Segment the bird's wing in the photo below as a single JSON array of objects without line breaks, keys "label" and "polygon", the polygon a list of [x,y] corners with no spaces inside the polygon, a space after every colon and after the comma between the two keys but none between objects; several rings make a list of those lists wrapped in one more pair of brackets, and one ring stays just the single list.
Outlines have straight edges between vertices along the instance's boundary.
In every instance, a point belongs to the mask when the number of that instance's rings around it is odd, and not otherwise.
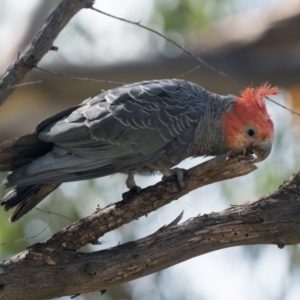
[{"label": "bird's wing", "polygon": [[[163,80],[157,81],[143,82],[112,89],[84,102],[82,106],[72,112],[65,117],[48,125],[46,120],[40,128],[39,138],[45,142],[55,143],[51,152],[33,162],[26,168],[27,176],[24,182],[34,184],[43,181],[53,182],[70,181],[102,176],[130,169],[142,167],[164,156],[173,156],[184,150],[194,140],[196,127],[199,120],[204,113],[205,107],[200,95],[196,93],[194,84],[179,80]],[[30,181],[30,177],[36,177],[37,180]]]}]

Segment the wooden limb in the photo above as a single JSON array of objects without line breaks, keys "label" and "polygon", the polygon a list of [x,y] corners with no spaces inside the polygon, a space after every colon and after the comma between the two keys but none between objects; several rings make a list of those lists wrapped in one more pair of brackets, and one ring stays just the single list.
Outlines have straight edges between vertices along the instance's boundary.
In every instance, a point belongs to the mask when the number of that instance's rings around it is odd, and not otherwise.
[{"label": "wooden limb", "polygon": [[89,243],[93,243],[106,233],[152,212],[200,187],[216,182],[247,174],[256,169],[255,163],[251,161],[251,157],[238,156],[230,159],[226,159],[227,155],[225,154],[192,168],[185,172],[184,179],[186,184],[185,188],[179,187],[175,176],[171,177],[152,186],[146,188],[128,198],[126,202],[122,201],[118,202],[96,212],[66,227],[49,239],[47,243],[70,250],[77,250]]},{"label": "wooden limb", "polygon": [[13,91],[15,86],[22,82],[22,81],[30,70],[35,67],[42,58],[52,47],[55,39],[60,32],[77,12],[83,8],[91,8],[94,2],[93,0],[63,0],[51,14],[47,19],[44,25],[37,34],[24,52],[18,58],[6,71],[0,81],[0,106],[2,105]]},{"label": "wooden limb", "polygon": [[167,226],[147,237],[108,249],[91,253],[81,253],[53,247],[53,244],[35,244],[27,250],[4,262],[0,266],[0,299],[19,299],[25,296],[29,299],[41,299],[97,291],[135,279],[158,271],[193,257],[224,248],[241,245],[266,244],[274,244],[281,248],[287,245],[295,244],[300,242],[299,226],[300,222],[300,172],[298,172],[274,192],[252,203],[233,207],[219,213],[212,213],[190,219],[178,225]]}]

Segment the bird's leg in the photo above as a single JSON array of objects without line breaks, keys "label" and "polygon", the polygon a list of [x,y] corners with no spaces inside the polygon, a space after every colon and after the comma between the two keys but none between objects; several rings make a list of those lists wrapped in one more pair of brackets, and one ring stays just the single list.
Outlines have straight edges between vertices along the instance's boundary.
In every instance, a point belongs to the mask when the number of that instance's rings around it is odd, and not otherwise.
[{"label": "bird's leg", "polygon": [[130,190],[135,188],[136,186],[136,184],[134,178],[134,173],[130,171],[129,171],[127,175],[128,175],[126,181],[126,185],[129,190],[130,188]]},{"label": "bird's leg", "polygon": [[134,178],[134,172],[132,171],[128,171],[127,176],[128,174],[126,181],[126,186],[130,190],[122,194],[122,197],[125,202],[132,194],[139,193],[141,189],[140,187],[136,185]]},{"label": "bird's leg", "polygon": [[176,168],[170,169],[164,168],[166,169],[162,169],[161,172],[163,175],[162,181],[169,177],[175,175],[178,183],[181,188],[185,188],[186,186],[186,184],[184,180],[184,172],[185,170],[180,168]]}]

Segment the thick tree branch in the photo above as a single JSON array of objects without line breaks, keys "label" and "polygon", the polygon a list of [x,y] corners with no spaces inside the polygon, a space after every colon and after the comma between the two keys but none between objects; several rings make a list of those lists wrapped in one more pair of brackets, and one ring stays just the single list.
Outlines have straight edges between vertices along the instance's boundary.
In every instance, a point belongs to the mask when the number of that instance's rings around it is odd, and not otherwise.
[{"label": "thick tree branch", "polygon": [[186,184],[186,188],[179,188],[175,177],[148,187],[144,189],[138,194],[132,196],[126,202],[122,201],[111,205],[101,210],[99,210],[89,216],[78,221],[63,229],[48,240],[48,244],[54,244],[58,247],[63,247],[69,250],[76,250],[89,243],[93,243],[106,233],[132,221],[157,209],[187,194],[191,191],[203,186],[216,182],[247,174],[256,169],[251,157],[238,156],[227,160],[227,154],[225,154],[192,168],[185,172],[184,177]]},{"label": "thick tree branch", "polygon": [[274,192],[252,203],[231,208],[219,213],[213,213],[188,220],[181,224],[162,229],[147,237],[108,249],[91,253],[81,253],[53,247],[48,244],[38,244],[10,259],[0,265],[0,299],[19,299],[21,295],[26,295],[28,299],[40,299],[100,290],[144,276],[158,271],[193,257],[216,250],[239,245],[264,244],[275,244],[281,248],[287,245],[299,243],[300,239],[299,227],[300,221],[300,172],[298,172]]},{"label": "thick tree branch", "polygon": [[59,33],[76,13],[83,8],[87,8],[92,7],[94,0],[63,0],[60,4],[51,14],[47,19],[44,25],[34,38],[29,46],[11,66],[7,69],[0,82],[0,106],[2,105],[13,91],[15,86],[22,82],[22,81],[30,70],[37,65],[37,64],[48,51],[51,50],[54,41]]},{"label": "thick tree branch", "polygon": [[[82,253],[74,251],[89,243],[95,242],[106,233],[151,212],[199,187],[219,181],[247,174],[256,169],[254,163],[249,158],[241,157],[226,159],[226,156],[221,156],[191,169],[185,172],[186,188],[179,188],[176,179],[172,178],[149,187],[130,197],[126,202],[122,201],[111,205],[65,228],[43,243],[33,245],[26,250],[0,264],[0,299],[43,299],[100,290],[156,272],[193,257],[216,250],[239,245],[262,244],[276,244],[281,248],[289,244],[295,244],[300,242],[299,226],[300,222],[300,172],[295,175],[275,192],[250,204],[234,207],[219,213],[214,213],[191,219],[178,225],[179,218],[148,237],[105,250],[91,253]],[[62,0],[61,4],[51,14],[28,48],[24,52],[8,69],[0,81],[0,106],[4,103],[14,89],[51,48],[56,37],[73,16],[83,8],[92,7],[94,0]],[[145,28],[136,22],[135,25]]]}]

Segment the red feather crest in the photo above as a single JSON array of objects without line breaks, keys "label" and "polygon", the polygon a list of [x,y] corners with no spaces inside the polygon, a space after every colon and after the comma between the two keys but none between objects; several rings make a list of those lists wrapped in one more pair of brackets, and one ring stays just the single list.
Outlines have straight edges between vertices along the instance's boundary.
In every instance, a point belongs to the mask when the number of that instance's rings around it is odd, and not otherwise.
[{"label": "red feather crest", "polygon": [[241,93],[241,97],[236,98],[240,101],[244,101],[252,105],[256,102],[256,104],[263,108],[264,104],[264,98],[271,95],[275,95],[279,94],[279,89],[276,87],[271,87],[271,85],[267,83],[263,83],[260,87],[254,88],[247,88]]}]

